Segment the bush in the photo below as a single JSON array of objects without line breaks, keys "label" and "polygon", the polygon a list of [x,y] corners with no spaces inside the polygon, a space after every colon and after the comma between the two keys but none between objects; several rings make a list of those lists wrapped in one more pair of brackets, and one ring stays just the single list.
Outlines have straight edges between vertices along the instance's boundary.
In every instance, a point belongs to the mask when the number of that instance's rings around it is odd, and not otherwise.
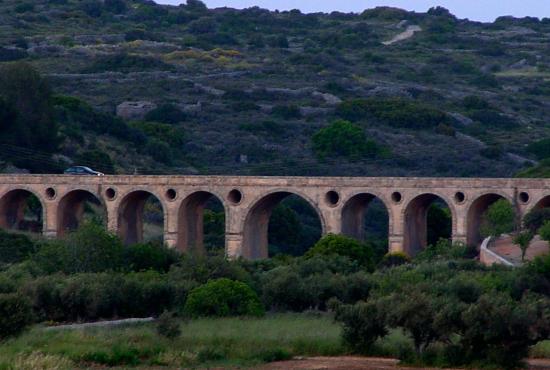
[{"label": "bush", "polygon": [[480,232],[483,237],[493,236],[497,237],[503,234],[512,232],[515,228],[515,223],[516,221],[514,208],[506,199],[500,199],[488,207],[488,208],[483,214],[480,228]]},{"label": "bush", "polygon": [[527,146],[527,152],[528,152],[534,155],[540,160],[550,158],[550,139],[543,139],[535,142],[531,143]]},{"label": "bush", "polygon": [[295,119],[299,119],[301,118],[301,114],[300,110],[297,106],[293,105],[279,105],[272,108],[272,114],[276,116],[286,120]]},{"label": "bush", "polygon": [[423,129],[436,127],[440,124],[450,124],[450,119],[445,113],[441,111],[423,104],[399,98],[371,98],[367,99],[359,99],[346,101],[340,104],[336,111],[337,115],[344,119],[354,122],[372,117],[387,125],[394,127]]},{"label": "bush", "polygon": [[388,253],[385,255],[380,263],[380,266],[385,267],[393,267],[398,266],[409,263],[411,261],[410,257],[406,254],[402,252],[391,252],[393,253]]},{"label": "bush", "polygon": [[358,240],[341,235],[336,235],[330,234],[325,236],[320,240],[306,253],[306,257],[310,258],[314,256],[333,256],[335,255],[348,257],[352,260],[357,262],[371,270],[373,269],[373,257],[374,253],[371,245],[357,241]]},{"label": "bush", "polygon": [[80,226],[78,230],[69,234],[66,239],[62,240],[50,241],[43,242],[33,259],[42,270],[47,273],[52,273],[60,271],[67,273],[94,272],[99,272],[119,269],[121,266],[123,251],[123,247],[121,241],[115,236],[107,232],[102,226],[89,222],[85,222]]},{"label": "bush", "polygon": [[313,148],[319,158],[323,159],[329,156],[341,156],[353,160],[364,158],[371,158],[375,157],[380,153],[381,149],[376,142],[367,139],[362,128],[347,121],[342,120],[338,120],[317,132],[312,138]]},{"label": "bush", "polygon": [[0,341],[19,334],[33,322],[32,308],[30,303],[24,296],[14,293],[10,294],[0,294]]},{"label": "bush", "polygon": [[336,320],[342,322],[343,327],[342,336],[346,344],[356,353],[367,354],[376,340],[387,335],[388,333],[383,317],[382,312],[375,303],[366,302],[361,302],[354,305],[342,305],[336,308]]},{"label": "bush", "polygon": [[16,263],[21,262],[31,257],[31,256],[36,250],[36,246],[34,242],[25,235],[21,234],[8,233],[0,229],[0,263]]},{"label": "bush", "polygon": [[257,295],[249,286],[244,283],[222,278],[223,279],[212,280],[205,284],[192,290],[189,295],[184,309],[186,313],[193,317],[206,316],[214,316],[218,317],[231,316],[261,316],[265,313]]},{"label": "bush", "polygon": [[156,328],[158,334],[169,339],[174,339],[180,336],[181,334],[180,322],[177,319],[174,314],[166,311],[157,319],[157,324]]},{"label": "bush", "polygon": [[173,70],[172,66],[154,58],[150,57],[145,57],[120,53],[120,54],[111,55],[99,57],[88,67],[83,70],[82,73],[99,73],[109,71],[126,73],[135,72],[139,72],[151,70]]},{"label": "bush", "polygon": [[538,232],[541,238],[546,241],[550,241],[550,221],[545,221],[543,225],[539,228]]},{"label": "bush", "polygon": [[536,233],[540,228],[546,221],[550,221],[550,208],[535,208],[525,215],[523,222],[526,228],[530,230],[531,232]]},{"label": "bush", "polygon": [[188,120],[187,119],[187,115],[182,111],[178,108],[172,104],[164,104],[147,113],[145,117],[146,121],[154,121],[169,124],[174,124]]},{"label": "bush", "polygon": [[173,264],[175,264],[180,258],[179,253],[175,250],[167,248],[165,245],[158,243],[151,242],[149,243],[131,245],[124,248],[124,265],[126,269],[137,272],[152,269],[161,272],[167,272]]}]

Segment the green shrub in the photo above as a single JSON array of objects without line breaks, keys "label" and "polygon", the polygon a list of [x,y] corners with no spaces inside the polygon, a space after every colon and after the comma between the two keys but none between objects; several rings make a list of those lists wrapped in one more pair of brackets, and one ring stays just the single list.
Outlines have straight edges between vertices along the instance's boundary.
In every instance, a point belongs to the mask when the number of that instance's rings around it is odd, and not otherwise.
[{"label": "green shrub", "polygon": [[472,246],[467,246],[466,244],[458,242],[454,243],[448,239],[440,238],[435,244],[431,244],[415,256],[415,261],[424,261],[447,260],[461,259],[474,258],[477,254],[476,248]]},{"label": "green shrub", "polygon": [[371,245],[357,241],[358,240],[341,235],[336,235],[330,234],[325,236],[316,243],[306,254],[307,257],[320,256],[333,256],[335,255],[348,257],[352,260],[356,261],[369,269],[373,269],[373,249]]},{"label": "green shrub", "polygon": [[295,119],[300,119],[301,115],[300,111],[298,107],[294,105],[279,105],[274,107],[273,106],[272,114],[276,116],[286,120]]},{"label": "green shrub", "polygon": [[356,353],[367,354],[377,339],[387,335],[388,333],[382,312],[375,303],[370,303],[360,302],[354,305],[342,305],[336,308],[336,313],[335,320],[342,322],[343,328],[342,336],[346,345],[352,349]]},{"label": "green shrub", "polygon": [[341,156],[353,160],[364,158],[372,158],[377,156],[382,150],[375,141],[366,139],[365,133],[361,127],[344,120],[336,120],[328,126],[318,131],[312,138],[313,148],[318,157],[322,159],[329,157],[334,157]]},{"label": "green shrub", "polygon": [[130,245],[124,248],[123,256],[125,268],[132,271],[142,271],[152,269],[161,272],[167,272],[173,264],[175,264],[179,259],[180,255],[176,250],[168,248],[164,245],[159,243],[150,242],[150,243]]},{"label": "green shrub", "polygon": [[177,149],[183,145],[185,141],[185,132],[181,127],[177,127],[170,124],[159,123],[155,122],[146,122],[138,121],[136,122],[132,122],[130,125],[146,134],[149,138],[153,138],[159,141],[169,144],[172,148]]},{"label": "green shrub", "polygon": [[169,339],[173,339],[179,337],[181,333],[180,323],[173,313],[166,311],[159,316],[157,320],[157,324],[156,329],[158,334]]},{"label": "green shrub", "polygon": [[542,139],[529,144],[527,147],[527,152],[528,152],[535,155],[539,160],[550,158],[550,139]]},{"label": "green shrub", "polygon": [[123,250],[122,244],[118,237],[109,233],[100,225],[90,222],[84,222],[77,231],[70,233],[64,240],[46,241],[39,246],[38,252],[34,255],[33,259],[42,270],[47,273],[54,273],[60,271],[67,273],[94,272],[99,272],[120,269],[122,260]]},{"label": "green shrub", "polygon": [[33,322],[32,308],[30,303],[24,296],[13,293],[11,294],[0,294],[0,340],[3,340],[9,337],[15,336],[19,334]]},{"label": "green shrub", "polygon": [[418,129],[423,129],[436,127],[440,124],[450,124],[450,119],[444,112],[423,104],[400,98],[369,98],[344,101],[337,107],[336,114],[342,118],[353,122],[370,118],[374,118],[381,122],[390,126],[395,127]]},{"label": "green shrub", "polygon": [[27,235],[10,233],[0,230],[0,263],[16,263],[21,262],[31,257],[31,256],[36,250],[36,245]]},{"label": "green shrub", "polygon": [[380,263],[380,266],[387,267],[392,267],[399,266],[405,264],[410,263],[411,259],[408,255],[402,252],[391,252],[393,253],[388,253],[385,255]]},{"label": "green shrub", "polygon": [[546,241],[550,241],[550,221],[545,221],[541,227],[539,228],[538,233],[542,239]]},{"label": "green shrub", "polygon": [[127,73],[134,72],[140,72],[150,70],[172,70],[173,68],[171,65],[167,64],[160,60],[150,57],[146,57],[134,55],[122,54],[116,54],[114,55],[102,56],[97,58],[91,65],[83,69],[82,73],[100,73],[108,71]]},{"label": "green shrub", "polygon": [[164,104],[147,113],[145,117],[146,121],[152,121],[164,123],[169,124],[175,124],[181,122],[187,121],[187,115],[173,104]]},{"label": "green shrub", "polygon": [[516,220],[514,208],[506,199],[500,199],[488,207],[488,208],[483,214],[480,228],[480,232],[483,237],[494,236],[499,236],[502,234],[512,232],[515,228],[515,224]]},{"label": "green shrub", "polygon": [[219,317],[230,316],[261,316],[265,313],[257,295],[249,286],[244,283],[222,278],[223,279],[212,280],[205,284],[192,290],[189,294],[185,307],[185,312],[191,316],[195,317],[204,316],[215,316]]},{"label": "green shrub", "polygon": [[531,232],[536,233],[540,228],[546,221],[550,221],[550,208],[535,208],[525,215],[523,222],[526,228],[530,230]]}]

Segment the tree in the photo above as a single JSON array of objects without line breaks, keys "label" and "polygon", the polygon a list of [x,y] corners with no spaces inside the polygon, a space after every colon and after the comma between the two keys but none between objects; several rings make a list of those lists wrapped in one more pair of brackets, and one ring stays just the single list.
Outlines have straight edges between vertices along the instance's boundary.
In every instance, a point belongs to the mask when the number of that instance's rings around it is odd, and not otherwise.
[{"label": "tree", "polygon": [[536,233],[541,226],[547,221],[550,221],[550,208],[535,208],[525,215],[523,222],[526,228],[530,230],[532,233]]},{"label": "tree", "polygon": [[330,234],[325,236],[316,243],[306,254],[307,257],[319,256],[333,256],[335,255],[348,257],[352,260],[356,261],[369,268],[373,268],[373,249],[371,245],[364,243],[362,243],[352,238],[341,235]]},{"label": "tree", "polygon": [[526,252],[530,245],[531,240],[533,239],[534,235],[532,232],[528,231],[523,231],[515,236],[514,239],[514,243],[518,245],[521,249],[522,253],[522,262],[524,262]]},{"label": "tree", "polygon": [[32,307],[29,301],[21,295],[13,293],[15,294],[0,294],[0,340],[3,340],[9,337],[18,335],[33,322]]},{"label": "tree", "polygon": [[51,92],[46,80],[29,64],[20,62],[6,64],[0,68],[0,140],[14,145],[50,152],[54,152],[57,148],[59,143],[58,132],[58,127],[54,119]]},{"label": "tree", "polygon": [[488,209],[483,213],[480,230],[482,237],[495,236],[499,236],[503,234],[512,232],[515,228],[515,212],[511,204],[506,199],[500,199],[488,207]]},{"label": "tree", "polygon": [[336,120],[328,126],[320,130],[312,137],[313,149],[319,158],[323,159],[329,156],[341,156],[353,160],[357,160],[363,158],[372,158],[379,154],[381,150],[377,143],[366,138],[365,133],[361,127],[345,120]]},{"label": "tree", "polygon": [[539,228],[538,232],[541,238],[546,241],[550,241],[550,221],[545,221],[543,225]]},{"label": "tree", "polygon": [[343,328],[342,336],[346,344],[356,352],[361,353],[368,353],[374,343],[378,339],[387,335],[388,333],[382,313],[382,311],[375,302],[360,302],[354,305],[340,305],[336,310],[335,320],[342,322]]}]

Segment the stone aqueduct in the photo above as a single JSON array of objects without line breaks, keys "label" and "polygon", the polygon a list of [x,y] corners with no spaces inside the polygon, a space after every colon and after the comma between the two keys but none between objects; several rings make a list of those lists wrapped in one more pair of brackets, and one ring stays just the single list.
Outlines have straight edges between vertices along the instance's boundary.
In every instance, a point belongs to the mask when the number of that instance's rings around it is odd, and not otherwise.
[{"label": "stone aqueduct", "polygon": [[376,197],[386,206],[389,219],[389,250],[414,254],[426,245],[428,207],[436,198],[446,202],[452,215],[452,240],[472,244],[480,242],[479,227],[482,213],[495,201],[502,198],[509,200],[516,208],[519,218],[535,207],[550,207],[550,180],[538,179],[402,178],[271,177],[179,176],[104,176],[32,175],[0,175],[0,228],[10,228],[23,218],[25,199],[33,193],[42,203],[43,221],[43,234],[49,237],[61,236],[81,220],[84,210],[84,200],[93,195],[106,209],[108,229],[118,234],[127,244],[142,240],[143,230],[142,216],[145,200],[151,195],[157,197],[164,209],[164,242],[183,251],[200,251],[203,244],[203,210],[206,202],[212,197],[219,198],[225,210],[227,256],[255,259],[267,257],[268,225],[272,210],[286,196],[294,194],[306,200],[316,211],[320,219],[323,233],[343,234],[358,238],[363,238],[363,219],[366,207]]}]

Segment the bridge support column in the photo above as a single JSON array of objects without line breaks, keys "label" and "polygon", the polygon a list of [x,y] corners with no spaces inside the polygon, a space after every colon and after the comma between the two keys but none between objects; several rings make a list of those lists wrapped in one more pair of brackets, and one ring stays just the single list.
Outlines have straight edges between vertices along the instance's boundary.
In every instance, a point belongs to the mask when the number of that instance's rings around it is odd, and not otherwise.
[{"label": "bridge support column", "polygon": [[45,202],[43,206],[44,208],[43,232],[43,236],[47,238],[56,238],[58,235],[58,217],[57,213],[58,209],[58,202],[54,200]]},{"label": "bridge support column", "polygon": [[226,234],[225,247],[226,252],[226,256],[231,259],[237,259],[242,257],[243,237],[243,233],[239,234]]},{"label": "bridge support column", "polygon": [[388,245],[388,251],[389,253],[393,253],[404,252],[404,236],[402,235],[391,235],[389,236]]},{"label": "bridge support column", "polygon": [[462,243],[467,244],[467,225],[466,227],[467,214],[466,210],[461,207],[456,207],[456,220],[453,220],[452,241],[454,243]]},{"label": "bridge support column", "polygon": [[178,241],[178,208],[174,205],[170,204],[166,206],[164,225],[164,243],[167,247],[172,248],[176,248]]}]

